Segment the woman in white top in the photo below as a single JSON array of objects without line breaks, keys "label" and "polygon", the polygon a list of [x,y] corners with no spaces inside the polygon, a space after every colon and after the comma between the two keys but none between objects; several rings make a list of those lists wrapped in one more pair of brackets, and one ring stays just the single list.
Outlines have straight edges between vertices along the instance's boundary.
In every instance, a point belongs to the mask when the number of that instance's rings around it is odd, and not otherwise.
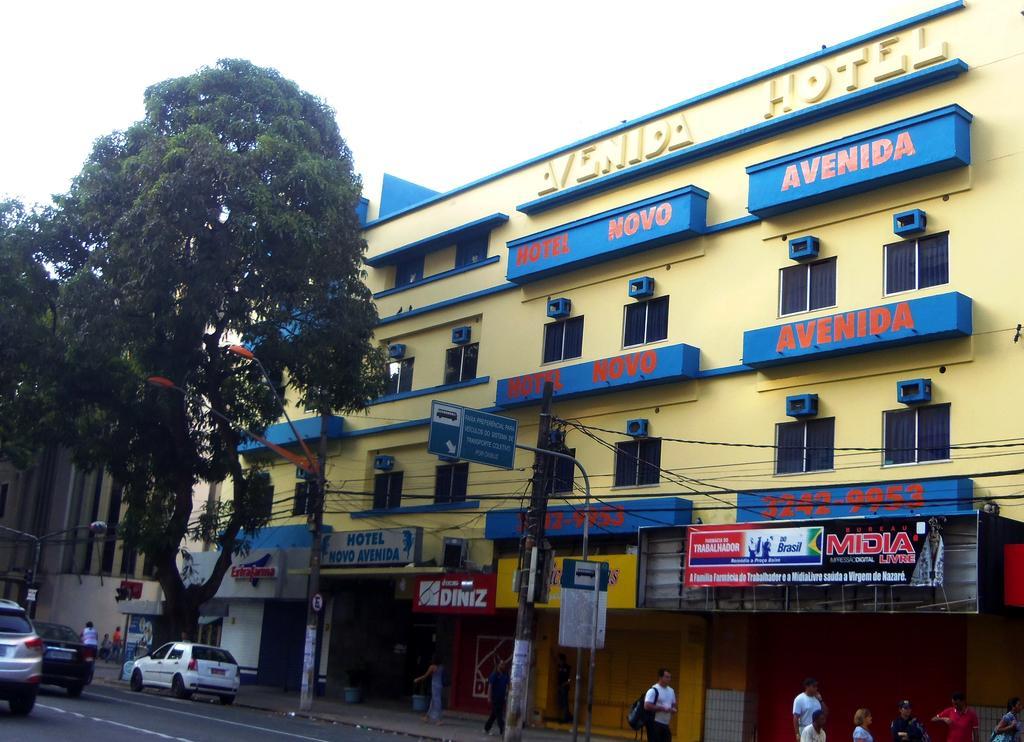
[{"label": "woman in white top", "polygon": [[873,737],[868,730],[872,722],[872,715],[869,709],[862,708],[857,710],[854,717],[854,722],[856,726],[853,732],[853,738],[854,742],[873,742]]}]

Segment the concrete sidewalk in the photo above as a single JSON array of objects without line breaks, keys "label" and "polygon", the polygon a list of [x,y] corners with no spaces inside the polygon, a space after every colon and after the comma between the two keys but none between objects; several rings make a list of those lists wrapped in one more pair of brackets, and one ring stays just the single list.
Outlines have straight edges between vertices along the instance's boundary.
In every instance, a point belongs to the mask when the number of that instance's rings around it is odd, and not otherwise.
[{"label": "concrete sidewalk", "polygon": [[[285,715],[292,715],[368,729],[397,733],[421,739],[438,740],[452,740],[456,742],[487,742],[488,737],[483,731],[485,716],[446,710],[441,726],[425,722],[421,714],[411,711],[409,702],[391,702],[375,700],[370,704],[348,704],[339,699],[317,697],[310,712],[298,712],[299,694],[270,687],[245,685],[238,694],[234,705]],[[94,683],[127,688],[127,683],[119,679],[120,665],[99,662],[96,667]],[[529,728],[524,731],[524,738],[541,742],[567,742],[571,736],[571,728],[564,730]],[[591,737],[596,742],[621,742],[621,737]],[[583,730],[581,726],[579,734],[582,740]],[[491,735],[498,734],[495,726]]]}]

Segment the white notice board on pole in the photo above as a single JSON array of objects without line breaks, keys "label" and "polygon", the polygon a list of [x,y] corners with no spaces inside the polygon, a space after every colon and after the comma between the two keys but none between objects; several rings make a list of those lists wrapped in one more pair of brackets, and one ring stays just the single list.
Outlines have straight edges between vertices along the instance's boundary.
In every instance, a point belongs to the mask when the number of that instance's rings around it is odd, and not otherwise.
[{"label": "white notice board on pole", "polygon": [[[603,562],[595,562],[565,559],[563,563],[559,625],[559,645],[565,647],[602,649],[605,644],[609,565]],[[595,595],[599,596],[597,607],[597,633],[594,637]],[[600,589],[595,591],[598,574],[600,574]]]}]

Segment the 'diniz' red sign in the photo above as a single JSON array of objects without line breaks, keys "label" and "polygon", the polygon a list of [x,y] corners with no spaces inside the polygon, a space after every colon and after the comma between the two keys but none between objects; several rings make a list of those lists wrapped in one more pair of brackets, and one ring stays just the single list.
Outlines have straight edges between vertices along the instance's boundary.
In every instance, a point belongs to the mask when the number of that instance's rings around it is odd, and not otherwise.
[{"label": "'diniz' red sign", "polygon": [[943,543],[941,527],[928,519],[901,518],[897,519],[840,519],[820,522],[692,526],[687,529],[687,557],[684,583],[688,587],[743,587],[759,585],[877,584],[915,586],[938,586],[943,582]]}]

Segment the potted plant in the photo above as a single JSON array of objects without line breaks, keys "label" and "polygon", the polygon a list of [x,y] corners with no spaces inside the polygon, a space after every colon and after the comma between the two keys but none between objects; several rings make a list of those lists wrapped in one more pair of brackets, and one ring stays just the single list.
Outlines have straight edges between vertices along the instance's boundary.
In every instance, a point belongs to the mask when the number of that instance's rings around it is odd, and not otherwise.
[{"label": "potted plant", "polygon": [[363,689],[367,680],[368,672],[364,665],[358,665],[349,668],[346,672],[348,684],[344,687],[344,699],[346,703],[361,703],[363,699]]}]

